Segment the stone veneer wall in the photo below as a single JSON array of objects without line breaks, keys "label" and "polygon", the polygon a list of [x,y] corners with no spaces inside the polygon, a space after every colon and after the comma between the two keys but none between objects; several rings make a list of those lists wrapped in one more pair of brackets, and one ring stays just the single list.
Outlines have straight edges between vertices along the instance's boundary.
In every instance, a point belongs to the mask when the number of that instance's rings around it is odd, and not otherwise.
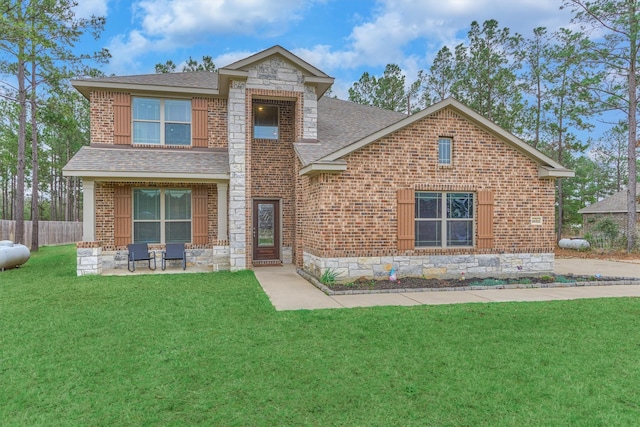
[{"label": "stone veneer wall", "polygon": [[303,269],[319,279],[325,271],[329,270],[336,273],[340,282],[348,282],[362,277],[378,279],[388,277],[392,267],[396,270],[398,277],[453,278],[469,278],[538,276],[553,273],[554,267],[554,253],[489,254],[405,256],[367,257],[321,258],[304,252],[304,258]]},{"label": "stone veneer wall", "polygon": [[[77,245],[77,276],[102,274],[104,270],[113,269],[127,269],[128,265],[127,259],[128,251],[124,250],[111,250],[105,251],[99,246],[99,242],[79,242]],[[228,241],[219,241],[216,245],[211,248],[192,248],[186,247],[187,261],[187,266],[200,266],[211,267],[213,271],[230,270]],[[159,269],[162,258],[161,245],[150,245],[150,250],[156,250],[156,263]],[[168,261],[168,263],[176,263],[179,261]]]},{"label": "stone veneer wall", "polygon": [[[284,119],[293,123],[292,142],[302,138],[317,138],[317,100],[314,87],[305,87],[303,74],[294,65],[279,57],[273,57],[251,67],[246,81],[231,81],[230,86],[228,108],[229,153],[231,174],[229,193],[229,230],[231,270],[240,270],[248,267],[252,260],[252,235],[246,230],[251,230],[252,208],[252,197],[273,198],[282,198],[283,202],[282,210],[286,213],[291,212],[284,225],[282,257],[285,263],[295,257],[293,240],[295,236],[288,224],[294,224],[295,213],[294,196],[289,194],[282,196],[280,189],[275,193],[270,190],[266,193],[259,191],[253,191],[253,180],[251,168],[253,164],[252,155],[253,99],[260,99],[260,102],[274,101],[278,102],[294,100],[292,107],[293,114]],[[291,190],[294,183],[292,158],[285,161],[288,171],[282,172],[291,175]],[[294,155],[292,147],[290,153]]]}]

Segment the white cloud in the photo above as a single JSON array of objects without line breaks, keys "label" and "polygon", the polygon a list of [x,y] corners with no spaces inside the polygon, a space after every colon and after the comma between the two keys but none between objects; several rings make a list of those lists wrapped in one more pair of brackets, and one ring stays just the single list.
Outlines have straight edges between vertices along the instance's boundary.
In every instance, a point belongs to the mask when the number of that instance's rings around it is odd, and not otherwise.
[{"label": "white cloud", "polygon": [[107,15],[107,6],[108,0],[84,0],[78,1],[78,5],[74,9],[76,17],[81,18],[90,18],[92,15],[97,16],[103,16],[103,17]]},{"label": "white cloud", "polygon": [[296,0],[278,0],[276,8],[273,2],[258,0],[143,0],[135,4],[136,13],[142,17],[142,30],[147,36],[168,39],[174,39],[174,43],[185,42],[195,39],[204,35],[219,34],[233,35],[264,34],[271,36],[284,32],[290,23],[297,21],[302,18],[301,12],[306,3]]}]

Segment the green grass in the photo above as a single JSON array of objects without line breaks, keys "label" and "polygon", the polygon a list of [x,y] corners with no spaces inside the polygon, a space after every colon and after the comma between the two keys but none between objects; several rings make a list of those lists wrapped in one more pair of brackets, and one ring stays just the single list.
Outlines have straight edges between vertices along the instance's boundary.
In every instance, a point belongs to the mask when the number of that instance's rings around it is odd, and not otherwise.
[{"label": "green grass", "polygon": [[521,303],[479,304],[275,312],[251,272],[113,277],[76,277],[74,247],[41,248],[23,268],[0,272],[0,421],[2,426],[195,425],[253,426],[310,425],[422,426],[427,425],[520,426],[525,425],[636,425],[640,415],[640,298]]}]

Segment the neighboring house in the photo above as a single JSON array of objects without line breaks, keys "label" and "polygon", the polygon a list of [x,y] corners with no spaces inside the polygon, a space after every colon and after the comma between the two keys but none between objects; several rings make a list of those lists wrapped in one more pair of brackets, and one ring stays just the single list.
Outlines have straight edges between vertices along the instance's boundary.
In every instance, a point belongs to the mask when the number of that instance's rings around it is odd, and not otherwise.
[{"label": "neighboring house", "polygon": [[574,176],[572,172],[453,99],[448,99],[410,116],[322,96],[334,79],[281,47],[276,46],[222,68],[216,73],[202,72],[111,77],[73,81],[73,86],[91,101],[91,146],[82,148],[64,168],[65,175],[84,178],[84,237],[78,244],[78,274],[98,274],[105,268],[126,268],[126,244],[143,241],[160,250],[166,242],[187,242],[189,262],[208,265],[214,269],[239,270],[267,264],[292,263],[318,277],[329,268],[340,274],[342,279],[387,275],[392,265],[403,275],[451,277],[549,273],[554,269],[554,178]]},{"label": "neighboring house", "polygon": [[[578,211],[583,217],[583,234],[592,233],[594,227],[598,221],[605,218],[609,218],[615,222],[618,226],[620,231],[626,234],[627,228],[627,190],[625,189]],[[637,187],[637,201],[636,208],[638,213],[636,231],[640,233],[640,186]]]}]

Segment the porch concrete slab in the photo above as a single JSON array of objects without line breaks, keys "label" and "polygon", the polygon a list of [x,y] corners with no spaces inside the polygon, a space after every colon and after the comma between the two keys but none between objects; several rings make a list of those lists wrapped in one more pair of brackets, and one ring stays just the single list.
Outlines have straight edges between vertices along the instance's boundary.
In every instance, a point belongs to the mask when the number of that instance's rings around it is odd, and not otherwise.
[{"label": "porch concrete slab", "polygon": [[325,308],[341,308],[342,306],[299,275],[297,274],[295,266],[288,264],[282,266],[266,267],[258,267],[254,268],[254,274],[276,310],[322,309]]},{"label": "porch concrete slab", "polygon": [[632,262],[628,262],[610,261],[594,259],[584,259],[572,258],[568,259],[560,258],[556,258],[554,270],[556,274],[560,274],[565,275],[569,274],[582,275],[599,275],[607,277],[627,277],[640,278],[640,264]]},{"label": "porch concrete slab", "polygon": [[423,304],[408,297],[404,294],[396,293],[381,293],[379,294],[366,294],[344,295],[335,295],[330,297],[345,308],[365,307],[380,306],[409,306]]}]

